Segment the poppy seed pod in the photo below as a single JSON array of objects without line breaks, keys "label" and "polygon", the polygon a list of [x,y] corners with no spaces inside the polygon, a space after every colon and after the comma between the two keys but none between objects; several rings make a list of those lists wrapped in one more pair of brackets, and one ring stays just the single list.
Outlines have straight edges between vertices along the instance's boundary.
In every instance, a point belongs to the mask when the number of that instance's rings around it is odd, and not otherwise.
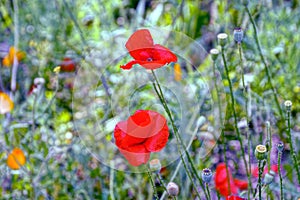
[{"label": "poppy seed pod", "polygon": [[226,33],[221,33],[217,35],[219,45],[223,47],[225,46],[227,42],[228,36]]},{"label": "poppy seed pod", "polygon": [[287,111],[291,111],[292,103],[290,100],[288,100],[284,102],[284,106],[285,105]]},{"label": "poppy seed pod", "polygon": [[279,142],[277,145],[277,150],[280,152],[282,152],[284,148],[284,143],[283,142]]},{"label": "poppy seed pod", "polygon": [[169,182],[167,186],[167,191],[170,196],[177,196],[179,192],[179,188],[177,184],[173,182]]},{"label": "poppy seed pod", "polygon": [[237,27],[235,28],[234,29],[234,33],[233,31],[234,39],[235,41],[240,44],[242,42],[244,34],[242,28],[238,27]]},{"label": "poppy seed pod", "polygon": [[217,58],[219,53],[219,50],[215,48],[214,48],[210,50],[211,57],[214,62]]},{"label": "poppy seed pod", "polygon": [[154,172],[159,173],[161,169],[161,167],[162,167],[159,159],[154,159],[149,162],[149,166],[151,171],[156,171]]},{"label": "poppy seed pod", "polygon": [[205,183],[209,183],[211,181],[212,177],[212,171],[208,168],[206,168],[202,170],[202,179]]},{"label": "poppy seed pod", "polygon": [[265,153],[267,153],[267,149],[265,145],[257,145],[255,149],[255,155],[258,160],[264,160],[267,154]]}]

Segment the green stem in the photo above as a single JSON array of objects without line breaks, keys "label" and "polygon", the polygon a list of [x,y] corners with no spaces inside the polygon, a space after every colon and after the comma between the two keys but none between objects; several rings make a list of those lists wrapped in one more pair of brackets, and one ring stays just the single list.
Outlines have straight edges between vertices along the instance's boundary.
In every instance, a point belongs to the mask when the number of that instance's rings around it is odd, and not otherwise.
[{"label": "green stem", "polygon": [[[241,43],[238,43],[239,58],[241,69],[242,78],[243,92],[245,99],[245,103],[246,119],[247,125],[248,123],[248,98],[247,93],[246,86],[244,78],[244,68],[242,54],[242,50]],[[247,172],[248,180],[248,199],[250,199],[252,184],[251,177],[248,175],[251,174]],[[250,167],[251,169],[250,157],[250,153],[251,149],[250,146],[250,140],[248,136],[248,146],[249,164],[249,172],[251,172]],[[248,126],[246,129],[246,135],[250,136],[249,135],[248,130]]]},{"label": "green stem", "polygon": [[194,173],[199,181],[202,188],[204,192],[206,197],[207,197],[207,195],[205,191],[205,188],[203,184],[202,180],[198,174],[193,162],[178,131],[177,127],[175,125],[171,112],[165,99],[161,88],[158,80],[153,70],[151,70],[153,76],[158,87],[158,90],[153,82],[153,86],[155,90],[155,91],[159,97],[160,100],[171,122],[172,127],[177,141],[178,150],[183,164],[187,174],[194,188],[199,199],[201,199],[200,195],[196,186],[188,169],[181,150],[181,146],[182,146],[186,155],[188,159],[188,161],[192,168],[193,173]]},{"label": "green stem", "polygon": [[291,129],[290,118],[290,114],[291,114],[290,110],[287,110],[287,132],[290,145],[290,152],[293,159],[294,167],[296,170],[298,182],[300,185],[300,174],[299,170],[298,161],[296,154],[294,150],[291,134]]},{"label": "green stem", "polygon": [[268,82],[270,85],[271,89],[273,92],[275,102],[278,110],[282,119],[284,119],[283,112],[280,105],[277,95],[277,90],[276,92],[275,88],[272,83],[271,75],[269,67],[263,54],[262,51],[260,43],[258,36],[258,34],[256,24],[249,9],[247,5],[245,5],[245,8],[247,13],[249,17],[254,30],[254,36],[259,52],[259,54],[264,65],[265,71],[267,75],[268,81]]},{"label": "green stem", "polygon": [[[249,177],[250,177],[248,169],[247,160],[246,162],[245,152],[239,129],[237,125],[238,124],[236,111],[235,110],[235,102],[233,93],[233,89],[231,81],[229,76],[229,72],[227,64],[225,57],[224,50],[224,48],[223,47],[221,51],[222,53],[222,57],[226,73],[226,76],[229,83],[230,92],[231,100],[231,107],[233,112],[234,118],[234,127],[237,134],[237,136],[241,149],[243,159],[246,170],[247,177],[249,182]],[[251,180],[250,181],[251,183]]]},{"label": "green stem", "polygon": [[277,165],[278,167],[278,171],[280,183],[280,200],[284,200],[283,187],[282,181],[281,166],[281,162],[282,152],[278,151],[278,161]]},{"label": "green stem", "polygon": [[271,169],[271,160],[270,162],[271,158],[272,144],[272,134],[270,128],[270,122],[268,121],[266,122],[267,130],[267,136],[269,145],[268,154],[268,160],[267,158],[268,164],[268,171],[272,170]]},{"label": "green stem", "polygon": [[151,173],[148,168],[149,167],[145,167],[147,168],[147,173],[150,180],[150,182],[152,186],[153,191],[155,199],[158,200],[159,200],[157,192],[156,187],[152,179]]},{"label": "green stem", "polygon": [[262,189],[262,179],[261,181],[263,170],[261,165],[263,164],[261,162],[263,161],[259,160],[258,167],[259,171],[258,184],[259,196],[259,200],[262,200],[262,193],[261,195],[262,191],[261,193]]},{"label": "green stem", "polygon": [[245,82],[244,77],[244,69],[242,55],[242,50],[241,45],[242,44],[238,43],[238,47],[239,53],[240,64],[242,75],[242,82],[244,94],[245,94],[246,90]]},{"label": "green stem", "polygon": [[217,95],[216,95],[218,107],[219,115],[219,120],[222,127],[221,128],[221,137],[223,144],[223,153],[226,171],[227,176],[227,183],[229,194],[231,194],[230,178],[229,174],[228,165],[226,154],[226,148],[227,146],[225,140],[224,126],[222,116],[221,104],[220,99],[220,93],[219,88],[217,82],[216,64],[214,60],[213,65],[214,81],[214,85],[216,89]]},{"label": "green stem", "polygon": [[206,184],[206,188],[208,195],[208,200],[211,200],[210,190],[207,182]]}]

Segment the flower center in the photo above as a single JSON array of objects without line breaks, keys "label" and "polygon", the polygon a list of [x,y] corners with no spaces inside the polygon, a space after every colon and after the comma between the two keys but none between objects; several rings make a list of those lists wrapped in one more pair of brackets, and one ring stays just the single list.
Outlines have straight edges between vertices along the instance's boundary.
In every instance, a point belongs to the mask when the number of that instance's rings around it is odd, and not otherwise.
[{"label": "flower center", "polygon": [[132,114],[131,118],[134,122],[136,124],[143,127],[148,125],[149,123],[150,125],[151,120],[148,113],[145,111],[137,111],[133,116]]},{"label": "flower center", "polygon": [[147,59],[148,63],[149,62],[154,60],[150,57],[148,58]]}]

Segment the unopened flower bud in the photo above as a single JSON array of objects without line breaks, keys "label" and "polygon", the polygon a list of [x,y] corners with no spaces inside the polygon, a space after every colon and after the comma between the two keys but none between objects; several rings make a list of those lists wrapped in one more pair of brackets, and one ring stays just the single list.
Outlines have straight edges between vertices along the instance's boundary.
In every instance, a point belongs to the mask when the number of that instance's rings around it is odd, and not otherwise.
[{"label": "unopened flower bud", "polygon": [[281,152],[284,150],[284,143],[283,142],[279,142],[278,144],[277,142],[277,149],[280,153]]},{"label": "unopened flower bud", "polygon": [[228,36],[226,33],[221,33],[217,35],[219,46],[220,44],[223,48],[225,46],[227,42]]},{"label": "unopened flower bud", "polygon": [[34,85],[44,85],[45,81],[45,79],[41,77],[38,77],[34,79]]},{"label": "unopened flower bud", "polygon": [[170,196],[177,196],[179,192],[179,188],[177,184],[173,182],[169,182],[167,186],[167,191]]},{"label": "unopened flower bud", "polygon": [[151,171],[156,171],[154,172],[159,173],[161,169],[161,167],[162,167],[159,159],[154,159],[149,162],[149,166]]},{"label": "unopened flower bud", "polygon": [[236,27],[234,30],[233,35],[234,35],[234,39],[237,43],[241,43],[243,39],[244,34],[243,31],[240,27]]},{"label": "unopened flower bud", "polygon": [[217,58],[219,53],[219,50],[215,48],[214,48],[210,50],[211,57],[214,62]]},{"label": "unopened flower bud", "polygon": [[266,155],[267,149],[265,145],[257,145],[255,149],[255,155],[258,160],[264,160],[267,154]]},{"label": "unopened flower bud", "polygon": [[271,169],[264,177],[264,178],[263,182],[268,185],[269,184],[274,180],[275,172],[274,173]]},{"label": "unopened flower bud", "polygon": [[212,177],[212,171],[208,168],[206,168],[202,170],[202,179],[205,183],[209,183],[211,181]]},{"label": "unopened flower bud", "polygon": [[291,111],[292,103],[290,100],[288,100],[284,102],[284,106],[285,105],[287,111]]}]

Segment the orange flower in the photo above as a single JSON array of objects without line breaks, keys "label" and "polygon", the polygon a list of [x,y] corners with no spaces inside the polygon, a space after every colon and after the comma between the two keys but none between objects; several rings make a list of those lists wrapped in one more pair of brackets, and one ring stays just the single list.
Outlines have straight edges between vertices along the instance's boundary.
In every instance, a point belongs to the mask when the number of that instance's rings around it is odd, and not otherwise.
[{"label": "orange flower", "polygon": [[21,51],[17,51],[14,47],[10,47],[9,52],[4,58],[2,62],[4,66],[9,67],[13,65],[14,59],[15,54],[16,56],[18,61],[22,60],[25,56],[25,53]]},{"label": "orange flower", "polygon": [[12,101],[8,95],[7,94],[0,91],[0,114],[4,114],[9,112],[13,109],[14,105]]},{"label": "orange flower", "polygon": [[14,148],[12,152],[8,155],[7,162],[8,167],[14,170],[20,169],[20,167],[24,165],[26,161],[25,155],[24,154],[22,150],[18,148]]},{"label": "orange flower", "polygon": [[180,81],[182,80],[182,74],[181,67],[179,63],[176,63],[174,66],[174,76],[175,80],[179,82]]}]

